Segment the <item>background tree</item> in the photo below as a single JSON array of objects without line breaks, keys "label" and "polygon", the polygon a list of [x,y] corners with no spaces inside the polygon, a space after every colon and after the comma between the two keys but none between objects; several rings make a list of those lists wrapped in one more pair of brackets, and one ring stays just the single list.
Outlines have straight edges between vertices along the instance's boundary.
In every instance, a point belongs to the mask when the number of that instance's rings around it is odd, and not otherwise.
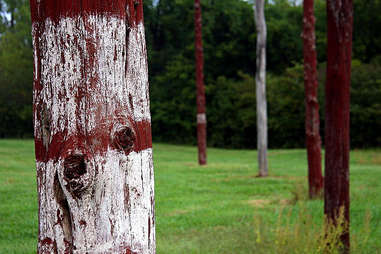
[{"label": "background tree", "polygon": [[[325,171],[324,194],[324,209],[328,222],[343,228],[340,239],[343,244],[343,253],[349,253],[350,242],[349,233],[350,205],[349,180],[349,154],[350,140],[349,136],[350,100],[351,64],[352,40],[352,33],[353,11],[352,0],[327,0],[327,77],[325,90],[326,96],[326,115],[325,138]],[[339,219],[342,214],[344,220],[343,225],[337,225],[340,221]]]},{"label": "background tree", "polygon": [[[203,0],[203,42],[205,62],[212,63],[204,66],[205,93],[208,106],[208,146],[215,147],[255,149],[257,145],[256,120],[256,104],[249,101],[255,99],[255,81],[250,77],[255,70],[256,52],[255,48],[257,36],[253,14],[253,1],[235,0]],[[197,146],[196,128],[198,124],[194,120],[197,111],[194,103],[196,99],[194,67],[194,0],[163,0],[157,1],[145,0],[143,4],[150,75],[150,87],[153,137],[156,142],[184,143]],[[303,45],[300,36],[302,29],[303,7],[286,0],[273,0],[265,4],[266,24],[268,29],[267,38],[267,71],[266,90],[268,105],[268,124],[269,148],[297,148],[305,147],[305,126],[303,60]],[[31,70],[33,66],[29,1],[17,0],[19,5],[14,10],[14,27],[10,28],[10,19],[7,3],[14,0],[0,0],[2,7],[0,14],[0,135],[5,138],[18,137],[31,138],[33,134],[31,101],[33,76]],[[363,0],[353,0],[356,17],[354,21],[352,78],[351,87],[351,145],[356,148],[377,147],[381,142],[379,131],[381,127],[380,102],[381,59],[378,48],[381,40],[381,34],[377,29],[381,24],[381,18],[377,16],[377,10],[381,10],[381,0],[375,0],[365,4]],[[315,0],[316,34],[316,45],[319,83],[325,83],[326,61],[326,0]],[[324,86],[320,86],[318,96],[320,108],[324,108]],[[324,114],[320,114],[321,132],[324,131],[325,121]]]},{"label": "background tree", "polygon": [[203,50],[202,37],[202,20],[201,7],[200,0],[195,0],[194,6],[195,12],[195,40],[196,74],[197,98],[196,97],[197,105],[197,129],[198,151],[198,159],[200,165],[205,165],[207,162],[206,145],[207,147],[207,134],[206,127],[207,123],[206,116],[206,105],[205,95],[203,66],[204,66]]},{"label": "background tree", "polygon": [[315,41],[315,28],[314,5],[314,0],[304,0],[303,5],[304,9],[303,28],[303,34],[302,34],[304,45],[303,49],[304,55],[304,75],[305,97],[306,112],[305,119],[305,127],[308,164],[308,171],[309,193],[310,198],[314,198],[320,196],[323,186],[323,181],[321,165],[321,145],[320,130],[319,105],[317,96],[318,88],[317,65],[317,61]]},{"label": "background tree", "polygon": [[39,228],[38,253],[155,253],[155,234],[152,149],[148,89],[148,82],[145,40],[143,22],[143,0],[112,1],[99,0],[81,3],[69,0],[57,2],[53,0],[44,1],[32,0],[31,5],[33,43],[34,49],[34,75],[33,104],[35,145],[37,166],[37,178],[39,198]]},{"label": "background tree", "polygon": [[[0,11],[0,137],[11,137],[15,136],[22,137],[32,137],[32,89],[33,67],[32,41],[30,35],[31,29],[29,6],[27,5],[27,1],[14,1],[9,0],[5,1],[0,1],[1,10]],[[12,16],[7,13],[13,13]],[[11,24],[11,16],[13,19]]]},{"label": "background tree", "polygon": [[257,140],[258,158],[258,162],[259,176],[263,177],[268,175],[267,149],[268,145],[267,128],[267,113],[266,90],[266,46],[267,30],[265,20],[264,7],[265,3],[264,0],[256,0],[254,8],[255,12],[255,20],[257,31],[257,58],[256,81],[256,89],[257,111]]}]

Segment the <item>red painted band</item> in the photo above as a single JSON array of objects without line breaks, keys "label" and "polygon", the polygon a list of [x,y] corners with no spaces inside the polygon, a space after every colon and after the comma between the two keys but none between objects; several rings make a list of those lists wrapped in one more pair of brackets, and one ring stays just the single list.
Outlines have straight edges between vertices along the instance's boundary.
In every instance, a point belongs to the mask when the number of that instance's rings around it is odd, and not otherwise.
[{"label": "red painted band", "polygon": [[80,15],[93,14],[105,14],[122,18],[128,17],[128,21],[136,24],[143,20],[143,6],[142,0],[84,0],[80,1],[68,0],[62,0],[58,1],[54,0],[30,0],[31,14],[32,22],[36,22],[42,21],[48,18],[52,19],[53,21],[57,21],[63,17],[72,17]]},{"label": "red painted band", "polygon": [[[113,148],[112,141],[110,137],[111,133],[101,131],[104,133],[96,132],[90,133],[87,137],[81,134],[69,136],[64,132],[59,132],[54,135],[46,148],[42,139],[35,138],[35,150],[36,160],[40,162],[46,162],[50,160],[56,161],[60,158],[64,158],[70,154],[74,150],[79,150],[88,157],[91,157],[98,154],[104,154],[109,148]],[[133,124],[133,128],[136,135],[136,139],[134,143],[133,152],[139,152],[147,149],[152,148],[152,144],[151,125],[149,121],[138,121]]]}]

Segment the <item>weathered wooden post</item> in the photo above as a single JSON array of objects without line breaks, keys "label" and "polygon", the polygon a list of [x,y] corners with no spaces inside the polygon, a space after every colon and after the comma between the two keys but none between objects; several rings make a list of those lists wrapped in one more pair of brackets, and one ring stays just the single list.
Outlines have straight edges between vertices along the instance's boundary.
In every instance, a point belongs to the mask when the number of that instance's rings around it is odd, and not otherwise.
[{"label": "weathered wooden post", "polygon": [[206,152],[207,144],[207,134],[206,127],[207,123],[206,116],[206,103],[205,98],[204,77],[203,70],[204,62],[203,55],[202,32],[202,22],[201,7],[200,0],[195,0],[194,6],[195,10],[195,45],[196,67],[196,75],[197,97],[197,129],[198,151],[198,159],[200,165],[205,165],[207,162],[207,156]]},{"label": "weathered wooden post", "polygon": [[257,111],[257,138],[258,160],[258,167],[259,171],[258,176],[263,177],[268,176],[268,163],[267,156],[268,142],[267,119],[267,111],[266,88],[266,52],[267,30],[265,19],[265,15],[264,11],[265,5],[265,0],[255,0],[254,12],[257,34],[256,64],[256,89]]},{"label": "weathered wooden post", "polygon": [[326,96],[325,154],[324,208],[324,211],[329,222],[338,227],[339,217],[343,214],[343,230],[340,239],[344,247],[342,253],[349,253],[350,243],[349,225],[350,215],[349,170],[349,153],[350,141],[349,137],[350,101],[351,65],[352,41],[353,7],[352,0],[327,0],[327,77],[325,90]]},{"label": "weathered wooden post", "polygon": [[303,32],[302,36],[303,40],[304,66],[304,78],[306,114],[305,119],[305,128],[308,164],[308,172],[309,194],[309,198],[315,198],[320,196],[323,188],[323,183],[322,168],[320,127],[319,106],[317,95],[318,91],[317,66],[317,56],[315,42],[315,28],[314,5],[314,0],[304,0],[303,7],[304,11],[303,24]]},{"label": "weathered wooden post", "polygon": [[38,253],[155,253],[154,186],[146,52],[143,19],[143,0],[85,0],[81,1],[65,0],[30,0],[34,51],[34,126],[39,202],[39,230]]}]

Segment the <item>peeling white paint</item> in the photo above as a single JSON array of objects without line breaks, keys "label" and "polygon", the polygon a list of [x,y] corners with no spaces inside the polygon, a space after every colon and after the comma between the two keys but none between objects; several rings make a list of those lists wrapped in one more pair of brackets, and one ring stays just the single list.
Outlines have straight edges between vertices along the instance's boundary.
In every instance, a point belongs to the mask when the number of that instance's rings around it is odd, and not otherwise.
[{"label": "peeling white paint", "polygon": [[[127,108],[126,114],[134,116],[134,121],[150,121],[149,101],[147,93],[148,89],[148,70],[146,58],[137,56],[146,55],[144,28],[142,22],[135,28],[129,29],[128,44],[126,46],[126,21],[116,17],[96,16],[88,16],[86,22],[80,17],[74,18],[68,17],[63,19],[57,24],[48,18],[44,25],[45,29],[40,38],[39,43],[41,51],[41,84],[43,88],[40,94],[35,94],[35,101],[40,98],[49,103],[46,108],[52,113],[51,135],[67,130],[69,135],[77,132],[76,104],[79,104],[82,113],[79,117],[81,122],[87,124],[87,131],[91,132],[95,128],[99,127],[98,119],[98,113],[113,114],[117,108]],[[89,57],[96,59],[94,66],[84,66],[83,61],[87,62]],[[85,86],[90,89],[84,91],[85,95],[78,103],[76,98]],[[99,108],[87,108],[88,103],[99,104]],[[33,24],[33,32],[35,38],[38,24]],[[90,88],[90,84],[96,80],[97,87]],[[35,68],[38,69],[37,55],[35,55]],[[129,101],[129,95],[131,95],[133,108],[131,108]],[[89,52],[90,47],[94,47],[94,52]],[[42,134],[36,132],[38,138]]]},{"label": "peeling white paint", "polygon": [[[55,23],[49,19],[44,22],[44,31],[38,31],[42,24],[33,23],[33,46],[41,50],[38,56],[35,49],[35,81],[41,77],[40,83],[42,90],[34,90],[34,99],[35,139],[45,139],[47,148],[54,135],[61,134],[63,141],[73,146],[68,148],[65,143],[60,149],[58,159],[50,159],[46,162],[37,161],[38,180],[40,205],[39,214],[39,253],[51,253],[55,249],[60,253],[65,253],[69,241],[73,244],[72,253],[125,253],[127,248],[136,253],[155,253],[154,196],[154,179],[151,148],[127,154],[110,146],[104,152],[98,149],[103,139],[111,139],[115,128],[122,126],[130,126],[131,122],[150,121],[148,90],[148,73],[143,23],[129,29],[124,19],[102,15],[89,15],[85,17],[66,17]],[[80,198],[76,197],[65,187],[68,183],[64,176],[64,160],[70,154],[86,154],[86,173],[81,176],[81,180],[87,184]],[[58,199],[54,186],[58,187],[68,205],[68,210]],[[47,138],[43,128],[48,128],[50,137]],[[42,119],[50,119],[47,127]],[[68,221],[62,222],[63,217]],[[43,112],[48,115],[42,117]]]},{"label": "peeling white paint", "polygon": [[[123,246],[127,243],[131,250],[138,253],[154,253],[155,248],[154,213],[151,201],[154,185],[152,161],[152,149],[147,149],[137,153],[133,152],[127,156],[120,152],[110,149],[104,156],[99,155],[94,158],[94,163],[91,167],[102,165],[98,170],[98,174],[90,192],[83,196],[80,201],[74,199],[68,191],[64,188],[65,195],[68,200],[70,212],[72,216],[73,243],[77,249],[74,253],[96,252],[101,253],[117,246]],[[57,171],[62,187],[67,184],[63,177],[63,160],[55,162],[51,160],[46,163],[37,162],[37,169],[46,172],[43,176],[42,190],[44,197],[40,203],[40,239],[50,238],[55,239],[59,253],[64,253],[65,248],[63,228],[56,223],[57,219],[57,210],[62,208],[57,202],[53,193],[54,177]],[[129,212],[125,212],[125,198],[122,194],[126,185],[130,193],[129,200]],[[150,235],[148,235],[148,218],[150,218]],[[86,226],[80,225],[80,221],[86,221]],[[110,221],[114,224],[112,232]],[[151,245],[148,245],[150,239]]]},{"label": "peeling white paint", "polygon": [[206,118],[206,114],[204,113],[198,113],[197,116],[197,123],[200,124],[205,124],[207,123]]}]

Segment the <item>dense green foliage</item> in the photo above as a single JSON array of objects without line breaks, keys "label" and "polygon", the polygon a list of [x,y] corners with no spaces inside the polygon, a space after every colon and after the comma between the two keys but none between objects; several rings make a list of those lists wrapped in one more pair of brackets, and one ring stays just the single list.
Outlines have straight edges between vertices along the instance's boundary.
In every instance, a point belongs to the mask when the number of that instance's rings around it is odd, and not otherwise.
[{"label": "dense green foliage", "polygon": [[[225,253],[260,254],[323,253],[322,249],[317,248],[322,236],[323,200],[308,200],[306,184],[307,165],[305,150],[269,150],[270,177],[264,178],[254,177],[258,169],[255,163],[256,151],[238,150],[209,149],[207,166],[199,167],[197,163],[197,149],[194,147],[154,144],[157,253],[168,254],[174,253],[201,254]],[[33,140],[0,140],[0,253],[36,253],[36,246],[38,230],[38,208],[33,145]],[[357,150],[351,152],[351,253],[381,253],[380,237],[381,207],[381,159],[379,150]]]},{"label": "dense green foliage", "polygon": [[[256,34],[252,6],[249,1],[239,0],[203,0],[203,32],[205,63],[205,78],[207,102],[208,136],[208,145],[221,147],[254,148],[256,143],[255,83],[253,79],[255,71],[255,55]],[[194,144],[196,140],[196,122],[194,46],[193,0],[144,0],[146,34],[150,75],[152,123],[154,140],[159,141]],[[266,4],[266,15],[268,31],[268,76],[267,80],[269,119],[269,147],[304,147],[304,99],[301,32],[302,28],[302,7],[286,0],[274,0]],[[0,0],[0,137],[32,136],[32,73],[33,65],[28,0]],[[381,136],[377,133],[381,126],[381,103],[381,29],[381,0],[365,1],[355,0],[354,36],[351,117],[351,143],[353,147],[373,147],[381,144]],[[319,68],[322,132],[324,128],[324,62],[326,58],[326,27],[325,0],[316,0],[316,31]]]},{"label": "dense green foliage", "polygon": [[30,33],[31,27],[28,1],[24,0],[5,0],[0,2],[0,10],[5,11],[9,13],[8,17],[0,14],[0,109],[0,137],[13,136],[32,136],[32,90],[33,68],[32,45]]}]

